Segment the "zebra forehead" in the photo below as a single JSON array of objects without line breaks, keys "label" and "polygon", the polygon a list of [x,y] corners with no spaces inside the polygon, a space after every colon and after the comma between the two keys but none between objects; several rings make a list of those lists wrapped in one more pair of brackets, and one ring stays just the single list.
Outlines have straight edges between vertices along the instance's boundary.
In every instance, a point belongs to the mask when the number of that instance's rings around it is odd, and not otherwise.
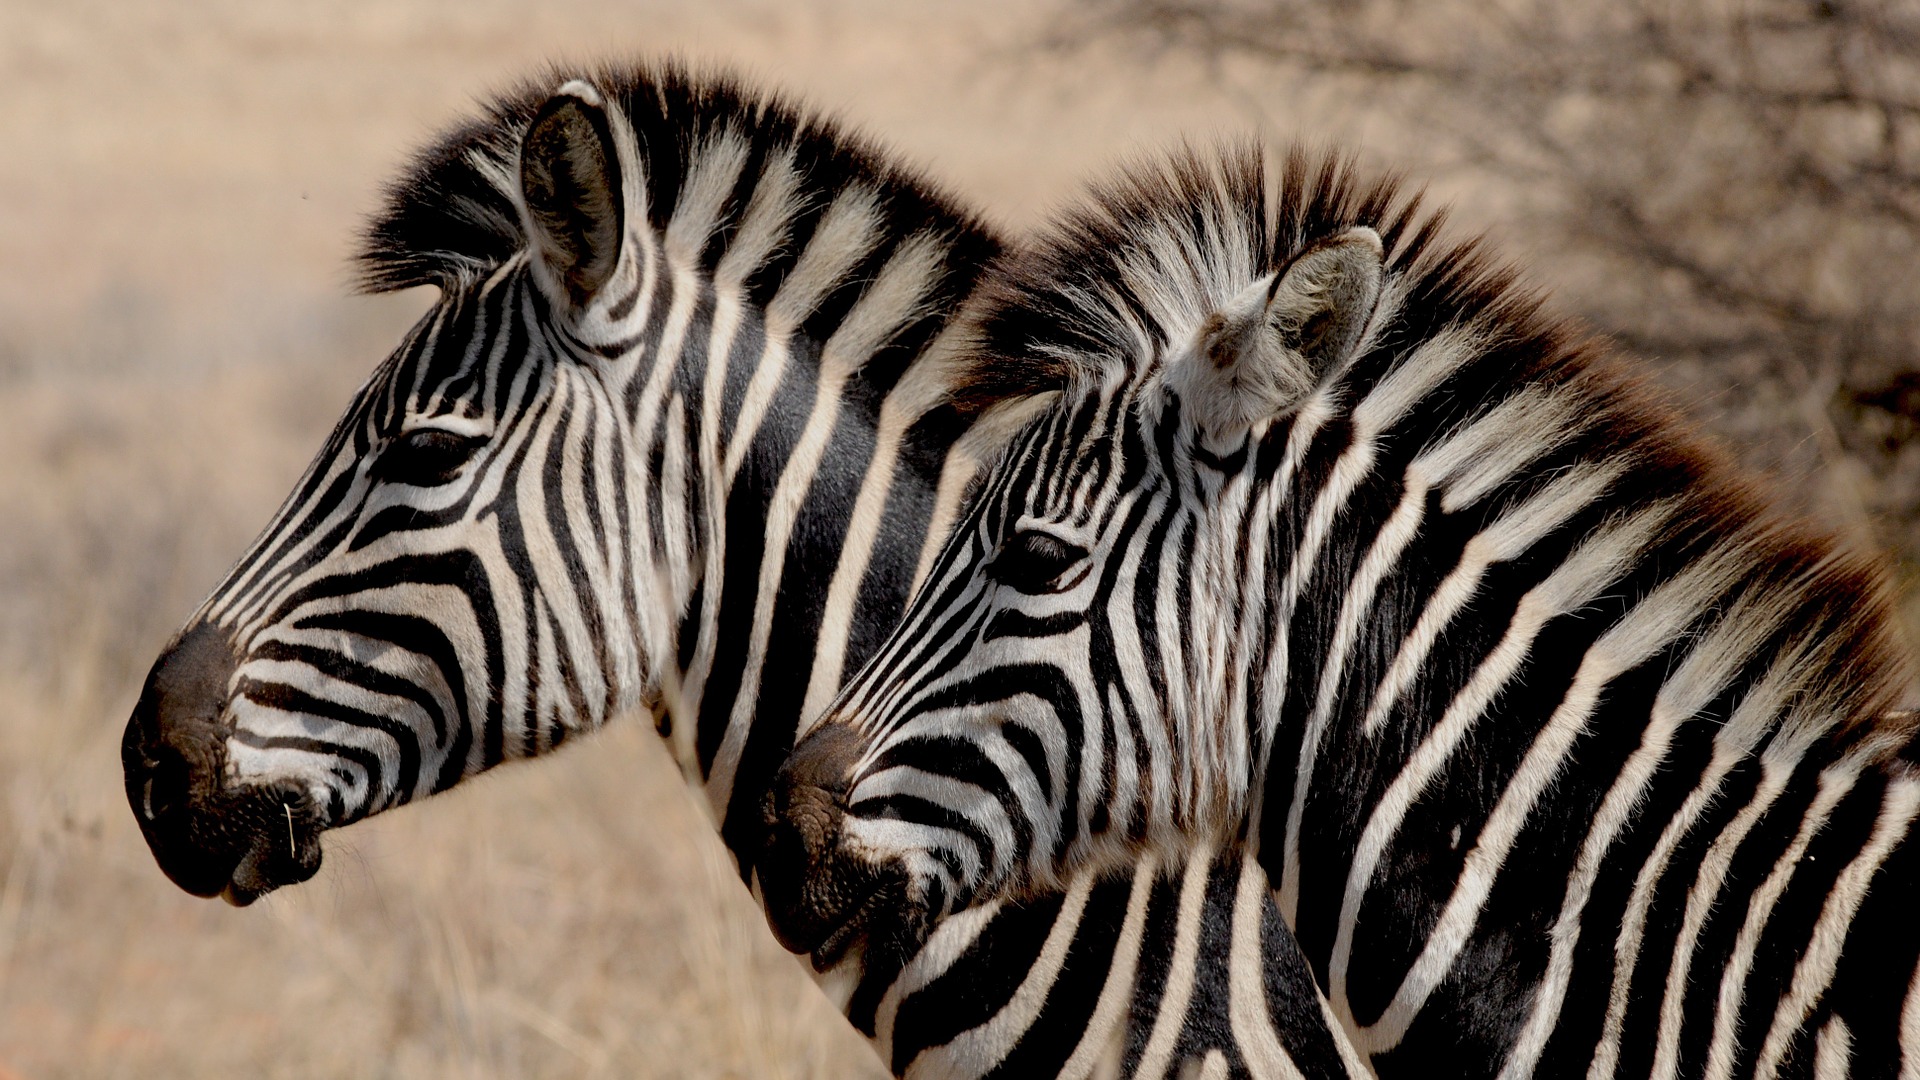
[{"label": "zebra forehead", "polygon": [[[428,284],[448,288],[483,278],[527,245],[515,204],[519,142],[537,109],[562,82],[583,77],[626,115],[634,132],[646,214],[664,235],[681,205],[698,219],[695,242],[739,230],[763,173],[785,187],[778,202],[798,218],[831,205],[834,194],[854,184],[873,191],[882,229],[899,235],[925,231],[977,246],[986,258],[1000,245],[977,218],[926,179],[902,167],[872,143],[776,95],[750,89],[727,75],[694,71],[667,63],[607,65],[586,70],[557,67],[485,102],[479,113],[453,126],[421,150],[387,189],[386,200],[365,231],[357,258],[362,288],[375,293]],[[704,255],[713,262],[721,255],[710,243]]]}]

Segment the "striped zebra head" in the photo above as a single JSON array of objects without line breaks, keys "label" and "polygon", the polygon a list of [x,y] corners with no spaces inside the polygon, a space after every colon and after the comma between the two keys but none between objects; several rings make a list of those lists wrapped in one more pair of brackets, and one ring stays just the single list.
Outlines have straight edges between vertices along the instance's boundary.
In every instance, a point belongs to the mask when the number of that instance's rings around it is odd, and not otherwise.
[{"label": "striped zebra head", "polygon": [[[448,787],[505,759],[540,753],[627,703],[646,680],[635,569],[621,564],[631,521],[623,428],[611,406],[609,373],[623,362],[615,334],[638,296],[645,259],[627,222],[636,175],[627,120],[588,82],[571,81],[524,116],[515,145],[469,150],[469,167],[489,170],[505,196],[488,221],[478,208],[448,208],[436,224],[449,251],[411,256],[439,259],[440,300],[366,382],[281,510],[154,665],[122,742],[129,800],[160,866],[187,891],[245,903],[271,888],[310,877],[320,864],[319,832]],[[475,259],[460,226],[525,238],[502,257]],[[419,269],[373,262],[376,287],[420,283]],[[376,227],[375,244],[394,242],[378,231],[426,227],[394,218]]]},{"label": "striped zebra head", "polygon": [[[419,158],[373,226],[363,264],[376,291],[433,283],[441,298],[369,379],[280,511],[154,665],[122,742],[128,799],[160,866],[186,891],[243,902],[318,871],[321,832],[444,789],[506,760],[537,755],[633,706],[659,707],[717,541],[711,426],[681,397],[727,326],[733,350],[750,358],[780,331],[802,357],[844,319],[855,326],[827,349],[840,364],[883,355],[887,372],[905,364],[956,304],[992,241],[938,196],[833,128],[776,100],[670,68],[604,70],[590,80],[510,95]],[[776,386],[723,386],[731,409],[751,412]],[[947,274],[940,259],[970,243]]]},{"label": "striped zebra head", "polygon": [[1274,431],[1303,409],[1325,408],[1323,387],[1372,336],[1391,284],[1383,252],[1401,230],[1386,188],[1363,195],[1332,165],[1312,184],[1294,175],[1284,189],[1307,200],[1268,207],[1260,157],[1248,150],[1215,162],[1192,158],[1110,190],[1008,274],[983,324],[982,377],[1029,379],[1027,390],[1056,396],[987,475],[902,623],[789,759],[768,800],[769,846],[761,876],[776,929],[791,947],[816,949],[819,962],[900,911],[918,924],[1006,884],[1052,888],[1106,852],[1117,856],[1151,833],[1229,819],[1254,769],[1251,747],[1222,728],[1214,746],[1177,745],[1175,734],[1224,705],[1215,677],[1234,649],[1223,636],[1246,576],[1232,538],[1217,529],[1222,500],[1246,497],[1227,482],[1271,448]]}]

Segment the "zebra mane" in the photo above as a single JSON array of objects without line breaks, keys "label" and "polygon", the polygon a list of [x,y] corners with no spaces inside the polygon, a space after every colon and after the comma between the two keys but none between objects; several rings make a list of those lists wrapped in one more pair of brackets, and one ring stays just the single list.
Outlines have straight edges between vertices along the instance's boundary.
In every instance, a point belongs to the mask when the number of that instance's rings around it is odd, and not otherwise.
[{"label": "zebra mane", "polygon": [[1811,712],[1838,711],[1854,722],[1893,707],[1914,690],[1907,651],[1896,635],[1885,570],[1769,496],[1650,386],[1632,364],[1576,321],[1546,313],[1540,295],[1522,286],[1513,267],[1490,256],[1479,240],[1443,241],[1444,212],[1429,212],[1394,177],[1362,178],[1351,157],[1289,150],[1274,184],[1260,149],[1247,143],[1207,156],[1189,149],[1106,184],[1035,243],[1006,257],[974,315],[972,366],[960,383],[985,399],[1056,391],[1157,365],[1227,300],[1317,242],[1356,224],[1373,227],[1382,238],[1390,287],[1368,345],[1337,378],[1342,396],[1361,396],[1404,363],[1421,363],[1421,344],[1451,333],[1472,353],[1421,404],[1403,437],[1428,440],[1457,429],[1527,386],[1565,396],[1560,415],[1576,418],[1581,455],[1616,455],[1630,466],[1635,500],[1671,499],[1686,539],[1664,541],[1736,555],[1742,571],[1730,594],[1751,583],[1772,597],[1768,626],[1755,629],[1774,651],[1803,657],[1793,691]]},{"label": "zebra mane", "polygon": [[1459,305],[1492,303],[1510,290],[1511,274],[1489,262],[1471,242],[1441,253],[1433,250],[1444,212],[1421,214],[1418,193],[1408,193],[1394,176],[1364,179],[1350,157],[1290,149],[1277,184],[1270,187],[1266,156],[1254,143],[1239,143],[1208,155],[1189,147],[1164,161],[1138,166],[1092,189],[1084,203],[1066,214],[1035,243],[1005,259],[1005,270],[987,293],[976,323],[980,362],[970,382],[987,396],[1053,391],[1107,363],[1127,363],[1191,332],[1224,302],[1259,277],[1283,267],[1309,245],[1355,224],[1374,227],[1387,249],[1390,269],[1429,264]]},{"label": "zebra mane", "polygon": [[[638,138],[651,223],[664,230],[697,156],[727,134],[747,145],[748,159],[738,187],[722,209],[706,253],[714,260],[737,225],[760,167],[773,154],[789,155],[800,183],[796,229],[805,232],[843,187],[856,182],[871,188],[890,232],[933,231],[966,250],[963,260],[977,265],[998,253],[1000,242],[978,219],[941,190],[864,139],[777,96],[749,89],[726,75],[695,73],[675,63],[601,66],[583,75],[624,110]],[[372,293],[423,285],[451,286],[499,266],[526,245],[514,198],[520,137],[540,106],[563,81],[581,76],[577,69],[556,67],[483,104],[481,113],[450,129],[419,153],[387,190],[385,206],[369,223],[357,257],[360,287]],[[761,277],[769,287],[793,262],[776,258]]]}]

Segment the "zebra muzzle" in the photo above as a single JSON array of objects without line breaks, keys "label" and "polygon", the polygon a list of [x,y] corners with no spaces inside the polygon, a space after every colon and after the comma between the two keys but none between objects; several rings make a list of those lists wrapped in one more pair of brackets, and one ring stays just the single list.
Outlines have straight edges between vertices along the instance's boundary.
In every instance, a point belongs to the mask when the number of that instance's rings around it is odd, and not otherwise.
[{"label": "zebra muzzle", "polygon": [[845,819],[847,781],[858,753],[858,737],[848,728],[827,724],[802,741],[780,770],[763,803],[765,831],[763,845],[756,867],[760,895],[776,938],[792,952],[810,954],[816,970],[831,969],[858,948],[872,967],[876,945],[895,951],[917,946],[924,922],[910,905],[907,875],[899,866],[877,865],[846,850],[841,827]]},{"label": "zebra muzzle", "polygon": [[320,865],[320,815],[304,792],[261,784],[228,791],[223,783],[228,725],[224,720],[227,682],[238,661],[224,631],[203,623],[189,630],[156,661],[123,736],[122,759],[128,800],[136,820],[159,866],[180,888],[199,897],[221,896],[240,906],[275,888],[310,878]]}]

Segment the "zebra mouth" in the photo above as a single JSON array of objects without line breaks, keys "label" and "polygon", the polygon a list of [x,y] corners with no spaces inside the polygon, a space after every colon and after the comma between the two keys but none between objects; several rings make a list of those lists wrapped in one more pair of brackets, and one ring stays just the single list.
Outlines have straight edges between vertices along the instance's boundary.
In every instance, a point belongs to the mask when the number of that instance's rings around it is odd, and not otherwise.
[{"label": "zebra mouth", "polygon": [[234,865],[219,896],[234,907],[244,907],[277,888],[309,880],[318,870],[322,860],[319,829],[304,822],[289,802],[280,802],[285,824],[284,831],[269,830],[256,836]]},{"label": "zebra mouth", "polygon": [[887,943],[901,937],[897,925],[915,921],[902,918],[910,909],[906,902],[905,891],[898,880],[883,878],[873,883],[869,892],[844,908],[845,915],[835,924],[831,913],[820,921],[827,927],[824,937],[808,954],[814,970],[823,973],[840,965],[857,946],[867,957],[869,967],[876,958],[872,955]]},{"label": "zebra mouth", "polygon": [[788,951],[809,955],[815,970],[824,972],[838,965],[899,907],[906,890],[891,875],[859,873],[855,868],[842,865],[828,867],[814,866],[811,875],[795,879],[765,867],[756,872],[755,887],[776,937]]},{"label": "zebra mouth", "polygon": [[243,797],[246,803],[247,839],[219,895],[231,905],[244,907],[276,888],[307,881],[318,871],[323,857],[319,836],[325,827],[309,798],[277,788],[256,788]]},{"label": "zebra mouth", "polygon": [[200,897],[219,896],[236,906],[245,906],[274,889],[308,880],[319,870],[322,852],[319,836],[325,827],[322,813],[305,794],[279,787],[248,787],[235,792],[175,790],[169,794],[163,768],[161,777],[129,775],[128,793],[143,834],[160,868],[183,890]]},{"label": "zebra mouth", "polygon": [[777,829],[754,874],[754,886],[776,938],[788,951],[808,955],[813,969],[824,974],[856,957],[867,973],[903,963],[922,945],[932,921],[925,904],[916,901],[907,868],[893,861],[876,864],[840,849],[837,844],[805,847],[779,834],[794,831]]}]

